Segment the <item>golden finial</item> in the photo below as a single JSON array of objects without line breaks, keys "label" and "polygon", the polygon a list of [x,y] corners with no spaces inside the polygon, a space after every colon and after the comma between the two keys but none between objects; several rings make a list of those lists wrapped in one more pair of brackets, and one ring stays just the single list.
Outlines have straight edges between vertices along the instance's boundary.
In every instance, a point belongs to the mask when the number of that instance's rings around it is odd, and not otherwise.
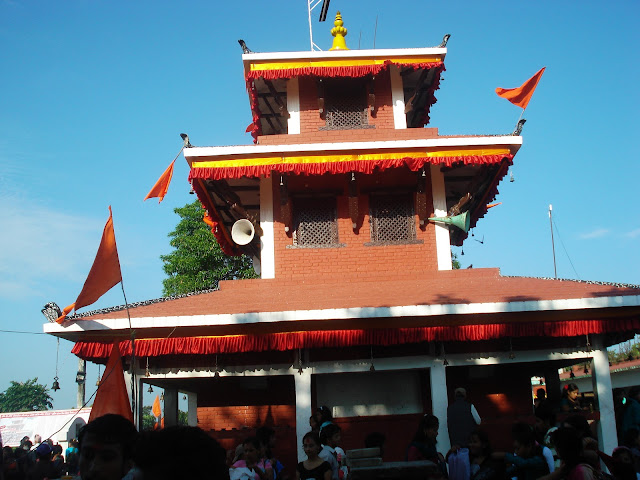
[{"label": "golden finial", "polygon": [[344,38],[347,34],[347,29],[343,25],[342,17],[340,12],[338,11],[336,15],[334,23],[335,27],[331,29],[331,34],[334,36],[332,48],[329,50],[350,50],[347,46]]}]

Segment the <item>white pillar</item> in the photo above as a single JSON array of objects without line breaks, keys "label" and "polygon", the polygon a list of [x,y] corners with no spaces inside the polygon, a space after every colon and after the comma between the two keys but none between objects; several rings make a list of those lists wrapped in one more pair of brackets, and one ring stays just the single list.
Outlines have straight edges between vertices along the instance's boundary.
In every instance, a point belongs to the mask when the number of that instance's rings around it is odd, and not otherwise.
[{"label": "white pillar", "polygon": [[[452,262],[450,240],[448,226],[439,222],[434,224],[435,226],[436,245],[438,266],[438,270],[452,270]],[[440,217],[447,216],[447,210],[444,179],[444,174],[440,169],[440,165],[432,165],[430,170],[431,176],[433,206],[435,216]]]},{"label": "white pillar", "polygon": [[188,392],[187,396],[188,400],[188,426],[197,426],[198,422],[197,415],[197,393]]},{"label": "white pillar", "polygon": [[436,361],[430,368],[430,381],[432,405],[432,412],[439,420],[439,427],[437,445],[438,452],[444,455],[450,450],[450,443],[447,425],[447,413],[448,403],[446,373],[446,367],[440,361]]},{"label": "white pillar", "polygon": [[260,227],[262,228],[263,234],[260,239],[261,247],[260,270],[260,275],[262,279],[270,279],[275,278],[275,250],[274,227],[273,219],[274,215],[273,208],[273,188],[272,190],[273,181],[272,177],[260,177]]},{"label": "white pillar", "polygon": [[596,398],[596,404],[600,413],[600,420],[598,424],[598,441],[600,451],[610,454],[617,445],[617,434],[613,398],[608,356],[606,348],[603,344],[602,337],[598,335],[593,340],[594,349],[592,352],[593,363],[592,372],[593,391]]},{"label": "white pillar", "polygon": [[287,80],[287,109],[289,114],[288,125],[288,134],[299,134],[301,129],[300,122],[300,109],[299,86],[298,76]]},{"label": "white pillar", "polygon": [[398,67],[392,64],[389,69],[391,80],[392,99],[394,122],[394,129],[407,129],[403,83]]},{"label": "white pillar", "polygon": [[310,429],[309,422],[309,418],[312,412],[311,407],[311,376],[310,369],[306,368],[301,374],[297,373],[294,374],[295,382],[296,414],[296,430],[298,462],[302,461],[306,459],[302,445],[304,436]]},{"label": "white pillar", "polygon": [[164,388],[164,413],[165,427],[174,426],[178,425],[178,393],[177,389],[170,389]]}]

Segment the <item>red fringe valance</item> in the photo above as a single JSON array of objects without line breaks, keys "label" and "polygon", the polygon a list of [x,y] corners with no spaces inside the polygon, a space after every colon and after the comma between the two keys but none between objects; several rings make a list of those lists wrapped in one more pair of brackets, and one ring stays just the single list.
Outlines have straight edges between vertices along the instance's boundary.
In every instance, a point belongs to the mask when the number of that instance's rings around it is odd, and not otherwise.
[{"label": "red fringe valance", "polygon": [[197,178],[214,180],[247,177],[258,177],[262,175],[269,177],[272,172],[315,175],[330,173],[336,174],[347,173],[354,171],[369,174],[377,169],[381,170],[406,166],[413,171],[417,171],[427,164],[443,165],[449,167],[455,164],[461,163],[465,165],[486,165],[499,163],[506,159],[511,162],[513,155],[496,154],[492,155],[478,155],[460,156],[404,158],[377,160],[366,160],[335,162],[301,163],[286,163],[274,165],[256,165],[222,168],[191,168],[189,175],[189,181]]},{"label": "red fringe valance", "polygon": [[443,62],[428,62],[404,64],[402,63],[396,63],[388,60],[384,63],[375,65],[345,66],[338,66],[304,67],[281,69],[255,70],[249,71],[246,76],[247,80],[262,78],[266,80],[287,79],[302,76],[333,77],[362,77],[368,75],[376,75],[390,66],[390,65],[395,64],[400,68],[425,69],[440,67],[444,66]]},{"label": "red fringe valance", "polygon": [[[299,332],[257,335],[224,336],[216,337],[183,337],[163,339],[142,339],[136,341],[136,356],[141,357],[154,357],[170,355],[204,355],[249,352],[276,351],[287,351],[302,348],[325,348],[348,347],[366,345],[398,345],[410,343],[441,341],[475,341],[497,339],[507,337],[534,337],[538,336],[559,337],[568,337],[616,332],[627,332],[640,329],[640,318],[626,319],[594,320],[452,326],[386,329],[321,331]],[[85,342],[77,342],[71,352],[84,359],[95,360],[108,358],[113,343]],[[131,342],[127,340],[118,344],[123,356],[131,356]]]}]

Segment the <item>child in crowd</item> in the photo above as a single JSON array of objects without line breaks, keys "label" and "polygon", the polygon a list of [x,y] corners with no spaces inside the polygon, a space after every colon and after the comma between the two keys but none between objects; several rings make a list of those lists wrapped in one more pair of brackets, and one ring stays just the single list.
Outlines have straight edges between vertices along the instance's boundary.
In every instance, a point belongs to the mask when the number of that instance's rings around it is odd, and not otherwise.
[{"label": "child in crowd", "polygon": [[439,425],[439,419],[435,416],[431,414],[425,414],[422,419],[410,445],[407,451],[407,461],[428,460],[438,465],[442,477],[447,477],[447,469],[445,460],[442,454],[436,451],[436,447]]},{"label": "child in crowd", "polygon": [[517,477],[518,480],[535,480],[549,474],[549,468],[547,462],[543,456],[542,448],[536,443],[534,433],[531,427],[525,423],[519,422],[513,426],[512,431],[515,454],[502,452],[494,452],[491,457],[496,460],[503,460],[510,465],[507,469],[507,477]]},{"label": "child in crowd", "polygon": [[303,438],[303,447],[308,459],[299,463],[296,470],[296,480],[331,480],[332,476],[332,470],[330,464],[319,457],[322,446],[318,434],[312,431],[307,433]]},{"label": "child in crowd", "polygon": [[249,437],[243,441],[243,454],[244,458],[235,462],[229,470],[231,480],[273,480],[274,476],[272,467],[270,461],[261,457],[262,446],[259,440],[255,437]]},{"label": "child in crowd", "polygon": [[315,413],[316,421],[319,426],[320,433],[323,428],[333,422],[333,417],[330,409],[326,406],[322,406],[317,408]]},{"label": "child in crowd", "polygon": [[468,447],[470,456],[470,480],[503,480],[505,468],[503,463],[491,458],[492,451],[488,436],[483,430],[476,430],[471,435]]},{"label": "child in crowd", "polygon": [[332,480],[339,480],[339,469],[340,465],[338,459],[338,455],[336,449],[341,440],[341,431],[340,427],[333,423],[330,423],[321,430],[320,439],[323,447],[318,456],[330,464],[332,471]]}]

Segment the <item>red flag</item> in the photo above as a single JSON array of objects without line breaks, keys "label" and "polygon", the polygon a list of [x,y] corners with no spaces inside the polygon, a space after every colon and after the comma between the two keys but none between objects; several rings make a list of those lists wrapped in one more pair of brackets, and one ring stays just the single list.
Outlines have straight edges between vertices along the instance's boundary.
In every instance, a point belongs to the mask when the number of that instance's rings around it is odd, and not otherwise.
[{"label": "red flag", "polygon": [[160,204],[167,192],[172,178],[175,158],[163,173],[149,192],[146,196],[143,201],[145,201],[150,198],[157,197],[159,198],[159,202]]},{"label": "red flag", "polygon": [[159,396],[157,395],[154,401],[152,408],[152,412],[154,417],[161,417],[162,413],[161,407],[160,400]]},{"label": "red flag", "polygon": [[511,89],[496,88],[496,92],[499,96],[508,100],[512,103],[524,109],[526,108],[546,67],[542,67],[536,74],[526,81],[520,87]]},{"label": "red flag", "polygon": [[133,415],[127,392],[122,365],[119,347],[117,341],[115,341],[94,401],[89,420],[90,421],[106,414],[118,414],[128,419],[133,423]]},{"label": "red flag", "polygon": [[109,206],[110,215],[105,225],[100,245],[93,264],[81,292],[74,303],[66,307],[63,311],[63,315],[57,319],[57,323],[62,323],[68,313],[75,309],[76,311],[81,308],[95,302],[110,289],[122,280],[113,224],[111,206]]}]

